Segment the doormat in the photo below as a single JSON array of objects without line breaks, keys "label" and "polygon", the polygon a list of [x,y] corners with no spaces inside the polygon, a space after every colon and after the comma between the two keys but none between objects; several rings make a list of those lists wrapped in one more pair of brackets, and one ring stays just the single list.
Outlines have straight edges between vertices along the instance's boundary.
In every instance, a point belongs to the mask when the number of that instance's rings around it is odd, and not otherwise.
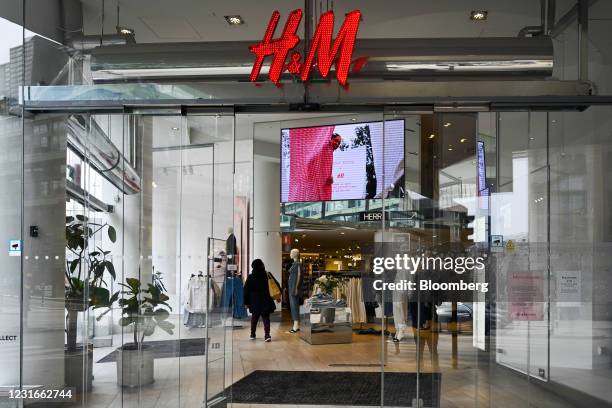
[{"label": "doormat", "polygon": [[[143,342],[144,345],[149,345],[153,347],[152,351],[155,359],[164,358],[183,357],[203,355],[205,354],[205,338],[188,338],[190,339],[151,341]],[[115,362],[116,360],[117,351],[116,350],[97,361],[101,363]],[[212,342],[211,347],[215,348],[215,344]]]},{"label": "doormat", "polygon": [[[332,372],[310,371],[271,371],[257,370],[232,385],[229,390],[233,403],[258,404],[332,405],[381,406],[381,372]],[[411,406],[416,394],[417,373],[384,373],[384,404],[388,406]],[[440,407],[441,373],[423,373],[419,375],[420,386],[419,393],[425,407]]]}]

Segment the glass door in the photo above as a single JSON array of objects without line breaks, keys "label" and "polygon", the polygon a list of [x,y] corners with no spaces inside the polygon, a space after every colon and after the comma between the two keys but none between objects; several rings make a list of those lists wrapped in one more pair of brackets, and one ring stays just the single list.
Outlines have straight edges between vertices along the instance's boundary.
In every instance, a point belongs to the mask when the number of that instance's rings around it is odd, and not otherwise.
[{"label": "glass door", "polygon": [[[242,304],[243,277],[247,274],[242,253],[248,233],[242,229],[240,207],[236,206],[235,183],[235,157],[234,118],[232,112],[221,113],[188,115],[184,119],[191,147],[183,152],[188,160],[198,162],[197,168],[188,167],[187,173],[204,173],[208,181],[205,196],[199,197],[195,192],[196,185],[183,185],[184,201],[181,233],[184,245],[190,248],[189,252],[205,255],[203,275],[209,296],[206,306],[205,320],[202,325],[205,348],[203,387],[200,404],[207,407],[227,403],[230,395],[225,389],[231,382],[232,344],[232,332],[234,325],[234,318],[239,319],[246,317],[246,310]],[[189,378],[194,373],[189,369],[184,375]],[[209,211],[201,211],[209,205]],[[199,237],[196,243],[192,237]],[[204,162],[203,151],[207,155]]]},{"label": "glass door", "polygon": [[[36,305],[23,317],[29,330],[23,335],[26,343],[36,341],[43,353],[52,357],[43,361],[50,370],[33,369],[44,363],[36,361],[38,354],[24,358],[32,383],[70,387],[78,405],[162,407],[167,406],[202,407],[227,400],[226,386],[230,384],[233,318],[243,318],[239,290],[246,260],[240,253],[248,246],[248,213],[235,201],[234,112],[203,113],[191,116],[142,111],[137,114],[83,114],[37,115],[27,122],[25,146],[30,152],[28,165],[37,168],[26,181],[28,202],[24,208],[31,230],[23,260],[29,281],[26,299]],[[246,177],[238,186],[249,193],[250,178]],[[244,150],[244,161],[250,161],[250,149]],[[32,274],[38,268],[46,273]]]},{"label": "glass door", "polygon": [[[402,165],[393,167],[395,150],[385,150],[384,184],[389,187],[389,192],[384,198],[384,256],[405,260],[409,263],[396,263],[388,278],[390,283],[406,285],[401,289],[388,290],[385,295],[392,303],[393,336],[387,347],[383,395],[392,396],[398,384],[411,392],[401,401],[385,401],[385,404],[415,407],[476,406],[480,393],[475,391],[478,381],[479,348],[474,336],[474,309],[482,297],[480,292],[452,288],[462,282],[476,283],[484,280],[484,269],[473,268],[476,262],[486,262],[486,247],[478,244],[478,238],[487,233],[488,187],[484,171],[480,172],[478,150],[479,143],[477,115],[470,113],[441,113],[404,111],[394,108],[385,112],[385,142],[394,138],[394,123],[403,123],[404,149],[401,153]],[[470,396],[463,406],[456,396],[462,393]]]}]

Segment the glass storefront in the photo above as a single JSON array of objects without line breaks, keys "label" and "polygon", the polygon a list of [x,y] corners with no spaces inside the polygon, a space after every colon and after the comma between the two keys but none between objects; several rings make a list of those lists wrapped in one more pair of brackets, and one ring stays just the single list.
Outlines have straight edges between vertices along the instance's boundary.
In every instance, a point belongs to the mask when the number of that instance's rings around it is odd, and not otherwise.
[{"label": "glass storefront", "polygon": [[[250,84],[228,65],[222,79],[201,76],[201,64],[219,57],[220,40],[237,47],[261,35],[276,4],[267,2],[247,16],[248,23],[233,29],[231,21],[247,5],[213,6],[206,13],[191,4],[126,2],[10,0],[0,7],[0,180],[0,233],[7,248],[0,255],[0,406],[165,407],[263,406],[282,405],[441,407],[611,407],[612,321],[610,300],[612,220],[610,213],[612,163],[610,83],[609,3],[591,5],[588,60],[580,60],[585,21],[570,23],[558,16],[585,13],[583,2],[541,2],[557,10],[557,31],[549,31],[554,63],[546,80],[508,76],[494,83],[489,73],[466,81],[434,78],[416,70],[406,78],[358,78],[345,89],[316,77],[308,90],[296,79],[283,77],[283,88],[266,83]],[[433,5],[418,1],[411,13],[394,1],[397,19],[382,25],[394,14],[363,4],[363,39],[419,37],[428,48],[428,37],[515,37],[519,27],[532,28],[522,37],[550,39],[533,28],[541,19],[539,2],[518,1],[516,5],[492,6],[490,16],[501,23],[477,28],[467,15],[479,2]],[[380,289],[376,286],[438,276],[442,267],[423,266],[416,274],[397,266],[375,273],[377,259],[397,256],[450,261],[458,271],[457,260],[478,259],[484,267],[452,276],[481,285],[457,295],[443,289]],[[245,285],[254,259],[261,259],[280,289],[271,318],[271,343],[264,342],[262,327],[250,338],[251,305],[245,305]],[[301,252],[301,294],[291,294],[291,250]],[[314,5],[315,20],[330,9],[343,16],[353,5]],[[530,89],[563,81],[557,94],[536,95]],[[280,7],[281,19],[304,4],[290,1]],[[419,83],[401,104],[402,81]],[[462,22],[430,29],[449,15],[463,17]],[[291,137],[305,152],[288,154]],[[401,31],[410,22],[419,34]],[[430,97],[433,88],[448,93]],[[394,63],[390,70],[408,69]]]}]

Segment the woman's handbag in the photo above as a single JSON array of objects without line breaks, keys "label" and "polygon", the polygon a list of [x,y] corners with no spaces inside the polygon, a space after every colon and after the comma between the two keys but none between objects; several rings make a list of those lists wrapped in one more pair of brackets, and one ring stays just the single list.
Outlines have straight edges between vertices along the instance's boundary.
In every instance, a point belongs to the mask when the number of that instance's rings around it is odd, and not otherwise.
[{"label": "woman's handbag", "polygon": [[278,282],[270,272],[267,272],[268,284],[270,295],[275,301],[280,302],[282,298],[282,294],[280,285]]}]

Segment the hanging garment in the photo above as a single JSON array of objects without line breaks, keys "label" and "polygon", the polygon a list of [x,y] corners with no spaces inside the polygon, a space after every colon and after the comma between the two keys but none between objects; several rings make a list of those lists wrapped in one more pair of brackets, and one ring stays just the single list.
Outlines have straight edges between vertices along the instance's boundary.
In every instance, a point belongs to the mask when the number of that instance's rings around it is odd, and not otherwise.
[{"label": "hanging garment", "polygon": [[186,297],[185,306],[188,312],[193,313],[206,313],[210,305],[209,302],[213,299],[209,295],[208,278],[203,276],[195,276],[189,279]]},{"label": "hanging garment", "polygon": [[212,305],[216,306],[220,306],[222,292],[220,287],[218,283],[215,280],[211,279],[211,286],[213,294],[213,298]]},{"label": "hanging garment", "polygon": [[367,323],[367,317],[363,297],[362,280],[357,278],[351,278],[350,282],[351,286],[352,297],[351,302],[351,308],[353,319],[353,323]]},{"label": "hanging garment", "polygon": [[243,319],[247,317],[247,311],[244,302],[244,286],[240,277],[227,277],[223,286],[221,302],[221,307],[227,309],[232,308],[232,316],[237,319]]},{"label": "hanging garment", "polygon": [[205,313],[188,313],[186,321],[185,326],[192,328],[201,327],[206,327],[207,321],[206,323],[206,318],[207,314]]},{"label": "hanging garment", "polygon": [[184,324],[188,327],[205,327],[206,321],[207,313],[211,306],[213,300],[212,289],[209,285],[209,278],[201,275],[196,276],[192,276],[188,282],[185,300],[185,309],[187,313]]}]

